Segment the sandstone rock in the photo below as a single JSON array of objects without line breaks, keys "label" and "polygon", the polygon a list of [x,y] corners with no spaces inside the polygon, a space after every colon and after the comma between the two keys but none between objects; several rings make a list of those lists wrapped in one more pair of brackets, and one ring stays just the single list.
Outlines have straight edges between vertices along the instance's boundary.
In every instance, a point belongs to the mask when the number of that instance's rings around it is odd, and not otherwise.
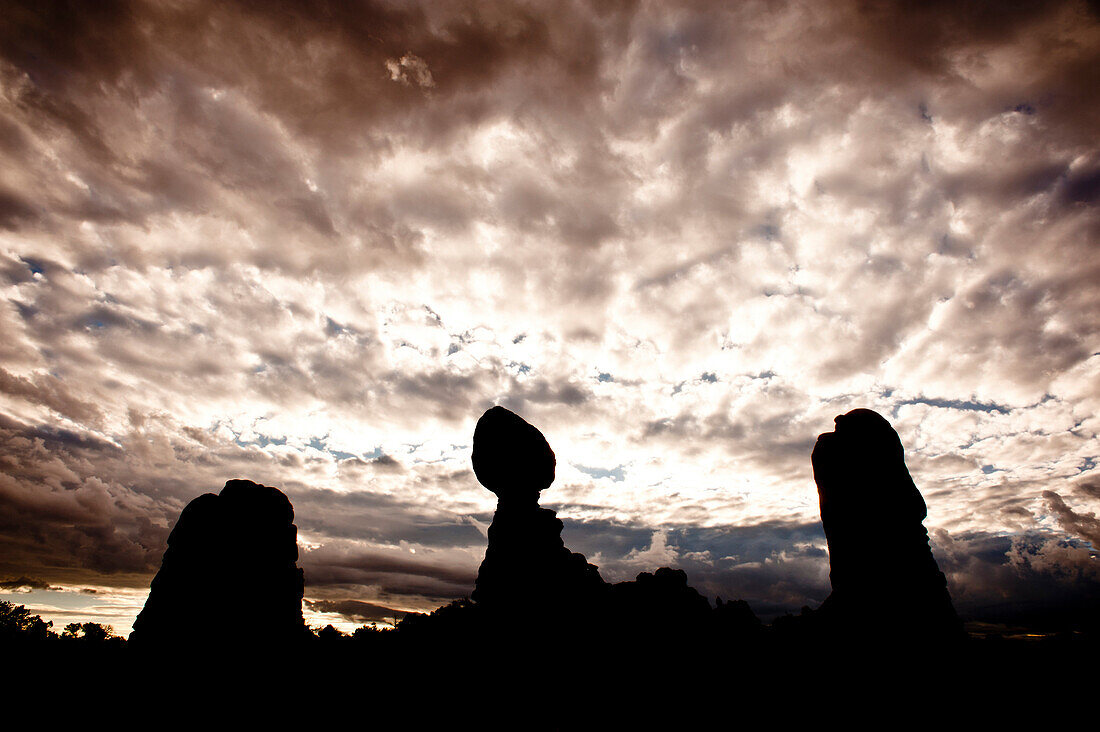
[{"label": "sandstone rock", "polygon": [[296,566],[298,554],[292,504],[280,490],[245,480],[229,480],[219,495],[205,494],[193,500],[184,509],[170,535],[161,567],[152,583],[148,600],[135,622],[130,641],[135,647],[173,645],[187,646],[234,645],[251,642],[275,645],[300,639],[307,633],[301,610],[304,587],[303,571]]},{"label": "sandstone rock", "polygon": [[948,593],[945,578],[932,555],[923,523],[927,508],[905,465],[901,440],[886,419],[871,410],[858,409],[835,418],[836,430],[819,436],[811,458],[819,494],[821,517],[829,548],[833,592],[820,609],[818,621],[828,627],[871,637],[887,633],[894,637],[931,638],[960,637],[962,630]]},{"label": "sandstone rock", "polygon": [[474,472],[480,483],[502,499],[519,498],[537,501],[537,493],[549,487],[555,478],[555,455],[539,430],[509,410],[496,406],[485,412],[475,427],[472,459]]},{"label": "sandstone rock", "polygon": [[688,585],[686,573],[682,570],[663,567],[652,573],[646,572],[639,573],[634,581],[617,583],[612,586],[612,603],[617,621],[622,629],[635,635],[653,636],[659,628],[659,635],[669,636],[677,635],[686,630],[703,630],[711,620],[712,611],[709,602],[696,590]]},{"label": "sandstone rock", "polygon": [[561,539],[563,524],[552,510],[539,508],[538,493],[549,487],[554,478],[555,457],[541,432],[518,416],[502,407],[493,407],[480,418],[474,432],[473,465],[479,481],[498,496],[498,507],[488,533],[488,547],[479,571],[472,599],[500,622],[533,624],[539,618],[568,618],[574,609],[600,602],[606,586],[597,569],[581,555],[570,552]]},{"label": "sandstone rock", "polygon": [[759,632],[760,624],[746,603],[733,603],[713,612],[706,598],[688,584],[684,570],[665,568],[640,573],[634,581],[607,584],[583,555],[567,550],[560,535],[564,526],[553,511],[538,507],[539,492],[550,486],[554,477],[554,453],[538,430],[510,411],[496,406],[481,417],[474,432],[473,464],[478,479],[498,496],[498,506],[488,533],[488,548],[480,568],[470,610],[489,623],[490,627],[510,638],[535,636],[569,638],[571,642],[609,643],[643,652],[660,637],[673,644],[714,631],[726,638]]}]

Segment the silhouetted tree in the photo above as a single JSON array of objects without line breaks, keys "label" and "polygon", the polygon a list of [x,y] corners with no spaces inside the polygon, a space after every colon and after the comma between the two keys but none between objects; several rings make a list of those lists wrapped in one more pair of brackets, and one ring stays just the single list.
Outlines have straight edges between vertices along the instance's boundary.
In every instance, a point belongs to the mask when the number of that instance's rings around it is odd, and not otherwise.
[{"label": "silhouetted tree", "polygon": [[351,634],[351,638],[357,641],[369,640],[384,632],[375,625],[364,625],[354,630]]},{"label": "silhouetted tree", "polygon": [[334,627],[331,623],[315,633],[321,641],[328,643],[338,642],[347,637],[344,633]]},{"label": "silhouetted tree", "polygon": [[53,621],[43,621],[40,616],[31,614],[23,605],[17,605],[8,601],[0,601],[0,639],[7,640],[15,639],[28,640],[44,640],[53,635],[51,629]]},{"label": "silhouetted tree", "polygon": [[63,633],[63,637],[75,639],[79,639],[83,641],[92,643],[97,642],[101,642],[118,637],[114,635],[113,627],[109,625],[105,625],[92,622],[86,622],[84,623],[71,623],[66,625]]},{"label": "silhouetted tree", "polygon": [[114,635],[112,626],[88,622],[81,625],[82,632],[82,636],[86,641],[93,642],[104,641]]}]

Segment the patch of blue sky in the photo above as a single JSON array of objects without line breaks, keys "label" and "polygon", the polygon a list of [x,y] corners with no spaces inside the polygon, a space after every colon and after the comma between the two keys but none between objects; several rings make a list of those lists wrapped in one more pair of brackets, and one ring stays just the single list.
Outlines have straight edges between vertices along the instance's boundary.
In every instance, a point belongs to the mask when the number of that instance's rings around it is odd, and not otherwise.
[{"label": "patch of blue sky", "polygon": [[592,467],[571,463],[572,466],[581,472],[586,474],[596,479],[610,478],[615,482],[621,482],[625,480],[624,465],[619,465],[611,469],[596,467]]},{"label": "patch of blue sky", "polygon": [[235,434],[234,438],[234,442],[239,445],[245,447],[254,445],[263,448],[272,445],[282,446],[287,444],[287,437],[272,438],[262,434],[254,432],[255,440],[249,441],[243,441],[240,434]]},{"label": "patch of blue sky", "polygon": [[329,448],[327,444],[327,434],[325,438],[312,437],[309,443],[309,446],[319,451],[328,453],[338,460],[348,459],[349,458],[358,457],[356,454]]},{"label": "patch of blue sky", "polygon": [[943,408],[991,413],[995,412],[1006,415],[1012,411],[1010,407],[992,402],[986,403],[967,400],[961,400],[926,398],[918,398],[899,401],[898,406],[922,404],[939,408]]},{"label": "patch of blue sky", "polygon": [[31,273],[36,275],[44,273],[44,269],[45,265],[39,260],[27,257],[22,257],[21,261],[27,266]]}]

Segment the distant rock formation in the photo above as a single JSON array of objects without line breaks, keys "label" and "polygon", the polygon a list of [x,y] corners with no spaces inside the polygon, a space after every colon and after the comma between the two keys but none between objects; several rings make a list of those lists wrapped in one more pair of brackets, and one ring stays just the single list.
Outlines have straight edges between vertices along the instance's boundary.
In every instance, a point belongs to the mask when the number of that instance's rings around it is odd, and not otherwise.
[{"label": "distant rock formation", "polygon": [[815,615],[825,630],[869,637],[887,634],[893,638],[946,639],[961,637],[963,631],[948,594],[945,576],[940,572],[929,547],[927,532],[922,523],[928,510],[906,467],[901,439],[885,418],[868,409],[857,409],[835,418],[836,431],[820,435],[812,454],[813,471],[819,494],[821,517],[829,548],[833,592]]},{"label": "distant rock formation", "polygon": [[550,486],[555,476],[555,456],[541,432],[515,414],[499,406],[485,412],[475,427],[472,461],[475,473],[481,483],[498,496],[498,506],[488,533],[488,547],[479,571],[472,599],[497,622],[529,624],[552,618],[556,622],[568,622],[579,608],[592,609],[603,601],[607,587],[595,566],[588,563],[583,555],[568,551],[561,538],[563,524],[553,511],[538,506],[539,493]]},{"label": "distant rock formation", "polygon": [[[611,605],[615,608],[616,631],[643,637],[653,637],[655,629],[661,629],[660,636],[674,638],[686,631],[692,632],[709,630],[712,622],[718,619],[707,599],[687,583],[687,575],[682,569],[658,568],[654,573],[642,572],[632,581],[616,583],[611,588]],[[726,620],[732,617],[723,614],[722,619]]]},{"label": "distant rock formation", "polygon": [[297,536],[292,504],[280,490],[245,480],[229,480],[218,496],[208,492],[187,504],[170,535],[161,568],[152,582],[146,605],[136,619],[130,640],[133,647],[235,645],[255,643],[274,647],[300,639],[308,632],[302,617],[303,572],[295,565],[298,557]]}]

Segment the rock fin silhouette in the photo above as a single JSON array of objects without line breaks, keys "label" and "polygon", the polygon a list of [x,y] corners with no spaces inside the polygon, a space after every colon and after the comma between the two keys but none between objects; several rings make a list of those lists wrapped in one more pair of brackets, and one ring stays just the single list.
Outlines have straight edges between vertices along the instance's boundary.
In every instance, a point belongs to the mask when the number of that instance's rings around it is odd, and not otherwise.
[{"label": "rock fin silhouette", "polygon": [[[172,645],[184,647],[219,645],[233,646],[253,642],[271,646],[300,639],[308,630],[303,622],[302,607],[304,576],[298,565],[297,528],[293,522],[293,506],[280,490],[245,480],[229,480],[218,495],[207,493],[191,501],[184,509],[170,535],[160,570],[153,580],[146,604],[136,619],[130,641],[135,647]],[[232,619],[236,616],[247,618],[247,628],[238,627]]]}]

